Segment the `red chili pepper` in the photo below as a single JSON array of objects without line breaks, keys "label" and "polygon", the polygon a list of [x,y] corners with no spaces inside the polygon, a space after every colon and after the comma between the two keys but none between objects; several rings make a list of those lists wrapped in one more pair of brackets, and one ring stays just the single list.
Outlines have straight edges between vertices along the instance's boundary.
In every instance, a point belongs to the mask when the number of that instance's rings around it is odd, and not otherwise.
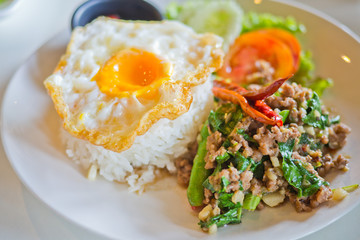
[{"label": "red chili pepper", "polygon": [[291,77],[294,75],[292,75],[285,78],[279,79],[273,82],[269,85],[258,90],[254,91],[249,91],[246,93],[242,95],[249,100],[255,101],[258,100],[262,100],[270,96],[276,92],[282,85],[283,83]]},{"label": "red chili pepper", "polygon": [[276,125],[280,127],[281,126],[283,126],[283,122],[281,117],[269,106],[263,101],[261,100],[257,100],[255,103],[255,108],[259,111],[261,112],[268,117],[276,121]]},{"label": "red chili pepper", "polygon": [[247,94],[245,93],[249,92],[248,90],[230,81],[224,80],[214,80],[213,85],[215,87],[223,88],[226,89],[234,91],[242,95]]},{"label": "red chili pepper", "polygon": [[216,80],[214,82],[214,87],[218,87],[223,88],[237,92],[248,100],[254,101],[258,100],[262,100],[268,97],[276,92],[282,85],[285,81],[289,79],[292,75],[285,78],[279,79],[273,82],[269,85],[260,89],[256,90],[248,90],[230,81],[226,81],[226,80],[222,81]]},{"label": "red chili pepper", "polygon": [[239,104],[244,112],[246,113],[252,118],[256,120],[265,124],[272,125],[276,125],[277,121],[273,119],[270,118],[264,114],[251,107],[245,97],[234,91],[222,88],[217,87],[213,87],[212,91],[215,96],[219,98],[224,100],[229,101],[235,104]]}]

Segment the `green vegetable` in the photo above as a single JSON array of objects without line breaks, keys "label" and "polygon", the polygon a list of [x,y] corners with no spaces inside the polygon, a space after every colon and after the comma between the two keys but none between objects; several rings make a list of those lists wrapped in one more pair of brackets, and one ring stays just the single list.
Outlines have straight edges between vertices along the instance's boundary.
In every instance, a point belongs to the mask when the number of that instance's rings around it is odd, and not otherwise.
[{"label": "green vegetable", "polygon": [[296,189],[298,193],[298,197],[306,196],[310,196],[317,192],[322,185],[328,185],[327,181],[324,181],[314,174],[310,173],[306,168],[305,163],[296,159],[291,159],[292,153],[295,143],[295,139],[291,139],[284,143],[279,142],[279,148],[280,152],[283,157],[282,165],[282,169],[284,174],[284,178],[288,181],[288,183]]},{"label": "green vegetable", "polygon": [[[233,203],[232,200],[234,193],[228,193],[227,194],[226,189],[230,182],[226,177],[222,177],[221,180],[221,190],[217,192],[218,194],[218,206],[221,210],[221,214],[217,216],[215,216],[211,218],[206,222],[200,221],[199,225],[203,228],[205,227],[207,228],[213,224],[215,224],[219,227],[223,226],[227,224],[240,223],[241,213],[242,212],[241,205],[240,203]],[[213,187],[209,182],[208,178],[203,184],[206,187],[211,187],[207,189],[212,188],[213,193],[217,191],[213,191]]]},{"label": "green vegetable", "polygon": [[212,174],[211,175],[213,176],[220,172],[221,168],[222,170],[222,165],[221,164],[217,164],[217,165]]},{"label": "green vegetable", "polygon": [[284,159],[291,159],[294,146],[295,146],[295,139],[289,139],[288,141],[284,143],[280,142],[278,143],[279,147],[279,150],[281,154]]},{"label": "green vegetable", "polygon": [[217,131],[221,128],[219,127],[224,124],[224,113],[218,110],[216,111],[211,110],[209,114],[208,119],[209,125],[212,131]]},{"label": "green vegetable", "polygon": [[247,195],[246,193],[243,204],[243,208],[250,211],[254,211],[260,202],[261,198],[262,197],[255,195],[250,194],[252,193],[248,193]]},{"label": "green vegetable", "polygon": [[208,127],[208,122],[206,121],[201,130],[200,134],[201,138],[199,144],[198,150],[193,163],[189,184],[187,191],[187,195],[189,203],[193,206],[202,206],[204,197],[203,183],[207,178],[212,171],[205,169],[205,163],[204,158],[206,154],[206,147],[207,137],[209,136]]},{"label": "green vegetable", "polygon": [[258,179],[262,179],[264,174],[265,169],[264,162],[262,159],[260,162],[254,163],[255,164],[251,167],[252,173],[253,171],[253,176]]},{"label": "green vegetable", "polygon": [[226,208],[230,209],[232,208],[236,208],[240,207],[239,203],[236,204],[232,202],[232,199],[233,193],[227,193],[223,192],[219,194],[219,198],[218,199],[219,203],[218,205],[220,209],[224,209]]},{"label": "green vegetable", "polygon": [[208,189],[212,192],[215,193],[216,192],[212,184],[210,182],[208,177],[203,183],[203,185],[202,183],[203,187]]},{"label": "green vegetable", "polygon": [[[312,98],[308,101],[307,106],[308,104],[308,113],[302,120],[304,123],[317,128],[324,129],[325,129],[325,127],[330,125],[330,121],[329,120],[328,115],[322,114],[321,107],[320,99],[317,93],[315,92],[314,91]],[[310,108],[310,113],[309,111]]]},{"label": "green vegetable", "polygon": [[283,17],[277,16],[267,13],[261,13],[249,12],[244,15],[244,17],[242,31],[242,33],[264,28],[280,28],[288,31],[292,33],[302,33],[306,32],[306,29],[304,25],[296,22],[296,21],[293,17],[289,17],[289,16],[285,18]]},{"label": "green vegetable", "polygon": [[307,133],[303,133],[300,137],[299,142],[299,144],[307,144],[309,145],[311,150],[316,150],[321,148],[322,146],[321,142],[316,142],[315,139],[310,137]]},{"label": "green vegetable", "polygon": [[257,162],[256,162],[251,158],[246,158],[239,152],[234,153],[236,154],[230,154],[232,158],[232,161],[234,165],[238,169],[239,173],[241,173],[247,170],[249,170],[253,172],[254,173],[254,177],[259,178],[260,178],[263,176],[264,172],[264,166],[263,161]]},{"label": "green vegetable", "polygon": [[341,188],[348,192],[351,192],[355,190],[359,187],[359,184],[355,184],[351,185],[343,187]]},{"label": "green vegetable", "polygon": [[231,183],[230,182],[227,178],[223,176],[221,179],[222,188],[222,192],[226,192],[226,190],[227,186]]},{"label": "green vegetable", "polygon": [[213,217],[209,219],[210,220],[206,222],[200,221],[199,225],[203,228],[208,228],[212,225],[216,223],[217,227],[221,227],[227,224],[233,224],[240,223],[241,221],[241,214],[242,210],[239,206],[239,208],[234,208],[224,213]]},{"label": "green vegetable", "polygon": [[304,163],[298,160],[294,159],[284,159],[283,162],[282,167],[284,174],[285,179],[294,187],[298,190],[298,197],[306,196],[310,196],[317,192],[322,185],[328,185],[328,183],[321,180],[320,178],[306,170]]},{"label": "green vegetable", "polygon": [[245,129],[237,129],[237,132],[238,134],[243,136],[246,141],[251,142],[257,144],[258,144],[256,140],[255,140],[246,133],[245,134]]},{"label": "green vegetable", "polygon": [[230,139],[227,138],[224,142],[223,145],[226,149],[230,147],[231,145],[232,147],[232,144],[230,140]]},{"label": "green vegetable", "polygon": [[235,165],[239,172],[240,173],[246,171],[251,164],[251,161],[249,157],[249,159],[244,157],[240,152],[236,152],[234,156],[233,154],[234,160]]},{"label": "green vegetable", "polygon": [[227,50],[228,46],[238,37],[241,31],[243,15],[243,11],[237,2],[228,0],[226,1],[219,1],[200,0],[196,1],[188,1],[180,5],[176,3],[172,3],[167,7],[165,15],[168,19],[178,20],[191,27],[197,32],[199,33],[212,32],[224,38],[224,49]]},{"label": "green vegetable", "polygon": [[230,157],[230,156],[226,151],[224,154],[216,157],[216,162],[217,160],[218,165],[220,165],[227,161]]},{"label": "green vegetable", "polygon": [[290,112],[289,110],[284,110],[280,112],[279,114],[281,117],[284,124],[285,122],[286,121],[288,116]]},{"label": "green vegetable", "polygon": [[209,115],[208,120],[210,127],[212,131],[218,131],[225,135],[229,135],[236,125],[242,118],[243,116],[242,111],[240,107],[234,104],[224,104],[219,108],[215,111],[211,111]]}]

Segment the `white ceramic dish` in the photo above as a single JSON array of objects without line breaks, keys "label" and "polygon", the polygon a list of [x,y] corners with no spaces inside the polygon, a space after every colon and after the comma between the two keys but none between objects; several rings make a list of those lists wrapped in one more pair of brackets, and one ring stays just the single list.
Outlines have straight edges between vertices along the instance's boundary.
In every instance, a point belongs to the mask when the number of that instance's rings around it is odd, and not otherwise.
[{"label": "white ceramic dish", "polygon": [[[61,215],[73,222],[110,238],[131,239],[179,239],[208,238],[206,234],[201,232],[197,225],[197,218],[188,205],[185,190],[177,185],[174,178],[163,179],[141,196],[128,193],[125,185],[108,182],[100,178],[93,182],[88,181],[81,170],[66,157],[58,136],[60,123],[51,101],[44,88],[42,82],[53,70],[69,39],[69,32],[64,31],[52,39],[42,47],[16,72],[7,89],[2,108],[2,138],[8,158],[20,179],[35,195]],[[327,103],[336,107],[343,116],[342,120],[353,128],[348,144],[343,151],[352,156],[351,169],[346,174],[332,175],[328,178],[334,187],[342,186],[360,182],[360,162],[356,159],[360,154],[357,144],[360,140],[360,130],[357,126],[360,116],[358,92],[360,87],[360,83],[357,79],[360,74],[360,39],[342,26],[320,13],[298,5],[293,6],[280,2],[265,1],[257,6],[251,1],[242,1],[245,11],[250,9],[262,12],[269,12],[283,16],[292,15],[307,26],[308,31],[303,40],[305,48],[311,49],[317,64],[317,73],[334,78],[335,86],[326,96]],[[358,189],[342,202],[335,204],[328,204],[310,213],[299,214],[289,205],[278,208],[248,213],[244,216],[242,224],[219,229],[218,235],[225,239],[262,239],[269,236],[274,236],[278,239],[289,239],[298,238],[318,230],[339,218],[358,204],[360,200],[360,192]],[[344,61],[342,56],[346,56],[352,61],[349,63]]]}]

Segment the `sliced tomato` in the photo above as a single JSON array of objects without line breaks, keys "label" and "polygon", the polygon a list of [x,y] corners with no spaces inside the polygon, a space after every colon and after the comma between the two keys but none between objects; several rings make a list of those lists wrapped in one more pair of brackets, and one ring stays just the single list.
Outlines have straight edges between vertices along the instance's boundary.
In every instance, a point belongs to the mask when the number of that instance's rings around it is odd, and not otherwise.
[{"label": "sliced tomato", "polygon": [[296,72],[299,64],[300,46],[295,37],[281,29],[263,29],[242,34],[238,37],[230,48],[228,53],[225,57],[223,67],[218,72],[219,77],[229,78],[234,82],[240,84],[246,83],[246,76],[247,76],[258,71],[255,65],[256,61],[263,60],[268,61],[274,70],[273,77],[275,79],[284,78]]},{"label": "sliced tomato", "polygon": [[294,63],[294,70],[297,71],[299,67],[300,61],[300,55],[301,47],[299,42],[295,36],[289,32],[281,29],[274,28],[271,28],[267,29],[259,30],[261,31],[276,37],[285,43],[290,49],[293,55]]}]

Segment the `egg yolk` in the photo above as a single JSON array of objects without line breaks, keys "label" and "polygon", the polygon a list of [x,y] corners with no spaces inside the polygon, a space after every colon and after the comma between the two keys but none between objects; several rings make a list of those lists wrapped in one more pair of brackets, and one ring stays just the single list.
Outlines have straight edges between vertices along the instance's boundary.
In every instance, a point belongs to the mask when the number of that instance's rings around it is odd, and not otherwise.
[{"label": "egg yolk", "polygon": [[102,92],[109,96],[122,98],[123,97],[128,97],[132,95],[149,99],[154,97],[157,93],[159,88],[164,82],[169,80],[172,72],[172,64],[160,58],[153,53],[133,48],[125,49],[118,52],[105,62],[105,63],[93,78]]}]

